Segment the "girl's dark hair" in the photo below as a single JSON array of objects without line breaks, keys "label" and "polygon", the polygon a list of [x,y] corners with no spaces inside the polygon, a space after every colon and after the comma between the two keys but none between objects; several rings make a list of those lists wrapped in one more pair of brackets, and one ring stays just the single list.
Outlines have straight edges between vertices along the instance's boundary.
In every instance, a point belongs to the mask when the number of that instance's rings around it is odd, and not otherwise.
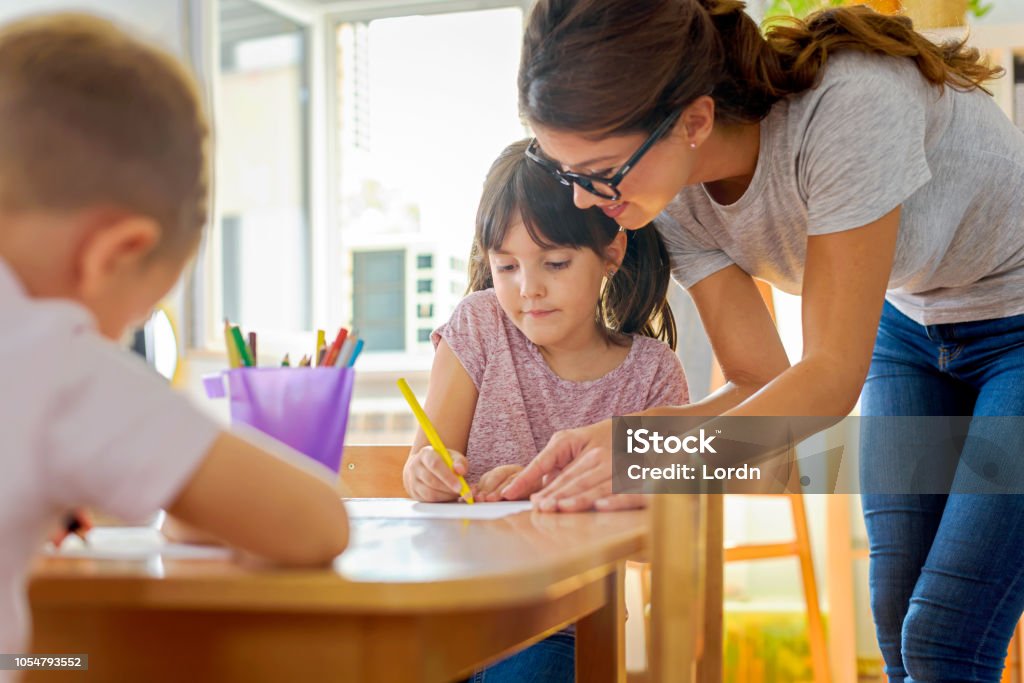
[{"label": "girl's dark hair", "polygon": [[[488,250],[500,248],[513,222],[520,218],[534,243],[544,248],[566,247],[576,249],[589,248],[604,259],[607,248],[619,231],[618,225],[594,206],[583,211],[574,206],[572,191],[546,170],[525,156],[528,140],[512,143],[501,153],[488,172],[476,218],[476,231],[470,259],[469,292],[478,291],[494,286],[488,258]],[[653,226],[649,225],[642,229],[627,232],[627,248],[622,263],[613,277],[608,280],[599,299],[596,316],[606,329],[623,334],[635,333],[663,340],[675,350],[676,334],[674,319],[666,297],[670,279],[670,269],[667,249]],[[610,335],[612,340],[618,342],[617,335]]]},{"label": "girl's dark hair", "polygon": [[915,31],[909,17],[880,15],[866,6],[832,8],[770,27],[764,37],[739,0],[537,0],[525,33],[518,80],[520,111],[529,122],[560,130],[608,133],[651,131],[669,114],[706,94],[715,100],[716,120],[727,123],[752,123],[763,119],[777,100],[815,86],[830,54],[842,50],[912,58],[926,80],[940,88],[947,84],[960,89],[982,88],[982,83],[1003,73],[981,61],[978,50],[966,47],[966,39],[937,45]]}]

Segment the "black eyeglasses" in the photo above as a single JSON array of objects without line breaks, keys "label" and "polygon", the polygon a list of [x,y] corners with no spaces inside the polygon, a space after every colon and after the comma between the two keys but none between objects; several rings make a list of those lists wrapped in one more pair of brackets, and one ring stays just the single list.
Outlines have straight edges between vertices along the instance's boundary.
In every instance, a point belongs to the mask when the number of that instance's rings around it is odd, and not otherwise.
[{"label": "black eyeglasses", "polygon": [[588,192],[602,198],[617,201],[621,196],[618,187],[631,169],[638,163],[645,153],[669,131],[682,113],[682,108],[669,115],[619,169],[612,177],[605,177],[562,170],[552,161],[542,156],[535,137],[525,151],[526,156],[543,167],[557,177],[562,184],[569,186],[574,183],[578,185]]}]

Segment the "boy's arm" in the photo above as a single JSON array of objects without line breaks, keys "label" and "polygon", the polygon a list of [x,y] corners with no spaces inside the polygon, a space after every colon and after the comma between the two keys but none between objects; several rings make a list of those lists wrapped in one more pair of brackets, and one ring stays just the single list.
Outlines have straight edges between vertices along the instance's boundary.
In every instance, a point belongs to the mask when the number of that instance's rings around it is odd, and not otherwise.
[{"label": "boy's arm", "polygon": [[329,484],[237,436],[224,432],[217,437],[199,466],[167,509],[168,513],[188,524],[207,532],[233,546],[279,563],[298,566],[322,565],[342,552],[348,543],[348,522],[344,507],[338,495]]},{"label": "boy's arm", "polygon": [[[451,454],[457,470],[464,475],[468,470],[465,453],[478,397],[478,392],[470,376],[443,337],[436,347],[424,408],[445,446]],[[449,500],[458,498],[458,482],[453,473],[432,449],[423,450],[429,444],[422,430],[418,428],[403,474],[403,480],[407,491],[413,498],[424,499],[425,489],[450,492]]]}]

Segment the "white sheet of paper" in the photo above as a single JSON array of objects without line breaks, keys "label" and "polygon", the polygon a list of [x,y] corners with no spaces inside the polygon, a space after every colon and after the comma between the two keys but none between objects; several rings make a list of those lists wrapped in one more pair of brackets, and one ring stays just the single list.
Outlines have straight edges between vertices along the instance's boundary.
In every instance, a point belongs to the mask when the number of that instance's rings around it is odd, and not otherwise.
[{"label": "white sheet of paper", "polygon": [[231,557],[231,552],[227,547],[171,543],[157,530],[151,527],[95,527],[87,533],[88,544],[76,536],[68,536],[58,549],[48,542],[44,548],[44,552],[53,555],[93,559],[128,560],[145,560],[159,555],[164,559],[223,559]]},{"label": "white sheet of paper", "polygon": [[351,498],[344,501],[350,518],[357,519],[385,518],[390,519],[420,519],[493,520],[530,510],[532,504],[528,501],[507,501],[469,505],[464,503],[422,503],[411,499],[393,498]]}]

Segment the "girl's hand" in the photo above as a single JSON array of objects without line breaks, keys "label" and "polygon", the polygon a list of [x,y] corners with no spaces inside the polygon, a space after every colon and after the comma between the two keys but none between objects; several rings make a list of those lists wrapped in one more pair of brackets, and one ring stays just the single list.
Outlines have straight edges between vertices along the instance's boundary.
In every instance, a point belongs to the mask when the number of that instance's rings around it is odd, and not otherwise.
[{"label": "girl's hand", "polygon": [[[403,479],[406,490],[413,499],[423,502],[446,502],[460,499],[461,483],[439,454],[431,446],[425,446],[408,459],[403,472]],[[449,451],[456,472],[464,477],[468,471],[468,462],[463,454],[456,451]]]},{"label": "girl's hand", "polygon": [[494,468],[483,475],[476,485],[473,493],[475,501],[482,502],[495,502],[503,499],[501,492],[524,468],[518,465],[503,465]]}]

